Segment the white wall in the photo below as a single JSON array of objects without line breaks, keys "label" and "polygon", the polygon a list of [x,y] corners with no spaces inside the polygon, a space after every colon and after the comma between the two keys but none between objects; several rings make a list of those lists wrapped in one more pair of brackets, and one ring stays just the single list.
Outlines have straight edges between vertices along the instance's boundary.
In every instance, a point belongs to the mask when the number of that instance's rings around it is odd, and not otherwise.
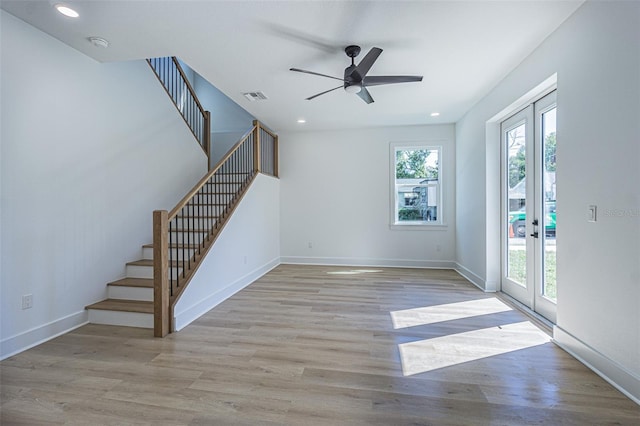
[{"label": "white wall", "polygon": [[280,204],[280,180],[259,174],[243,198],[177,303],[174,310],[175,328],[180,330],[199,317],[279,264],[280,250],[279,238],[280,230]]},{"label": "white wall", "polygon": [[[1,297],[0,356],[4,357],[86,322],[85,305],[106,298],[106,282],[124,276],[125,262],[140,258],[142,244],[151,242],[151,219],[153,209],[170,209],[206,171],[206,158],[145,61],[100,64],[1,10],[1,87],[2,91],[1,170],[2,248],[0,293]],[[33,294],[33,309],[21,310],[21,298],[27,294]]]},{"label": "white wall", "polygon": [[[496,165],[500,150],[494,124],[486,122],[551,75],[557,73],[558,133],[558,201],[557,271],[558,285],[557,326],[553,335],[559,343],[614,382],[629,395],[640,402],[640,188],[640,62],[640,2],[587,2],[456,125],[457,147],[457,261],[462,270],[470,273],[489,289],[499,280],[499,270],[495,267],[499,249],[496,221],[499,216],[499,170]],[[600,213],[597,223],[587,223],[587,207],[596,204]]]},{"label": "white wall", "polygon": [[196,73],[194,75],[194,88],[201,103],[205,109],[211,112],[211,130],[212,156],[211,161],[214,166],[242,136],[252,128],[254,117],[249,113],[206,80]]},{"label": "white wall", "polygon": [[[360,265],[432,267],[452,267],[455,257],[454,222],[455,154],[453,125],[390,127],[324,132],[300,132],[280,135],[281,220],[282,262]],[[390,214],[390,142],[419,141],[443,145],[442,167],[444,199],[444,221],[447,226],[428,230],[392,230]]]}]

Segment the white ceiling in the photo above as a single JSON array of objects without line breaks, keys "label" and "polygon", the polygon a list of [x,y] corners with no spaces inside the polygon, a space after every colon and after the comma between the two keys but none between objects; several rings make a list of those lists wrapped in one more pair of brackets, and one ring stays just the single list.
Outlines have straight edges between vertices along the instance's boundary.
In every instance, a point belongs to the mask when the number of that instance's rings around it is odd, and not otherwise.
[{"label": "white ceiling", "polygon": [[[275,130],[313,130],[378,126],[454,123],[527,56],[577,8],[583,1],[241,1],[63,0],[81,14],[75,19],[62,16],[51,5],[59,2],[52,0],[1,0],[3,9],[98,61],[118,61],[176,55],[246,110]],[[335,80],[288,71],[291,66],[340,77],[350,62],[343,50],[348,44],[359,44],[363,50],[356,64],[373,45],[384,50],[368,75],[424,75],[423,82],[373,87],[369,89],[375,103],[368,105],[357,96],[338,90],[309,101],[305,98],[341,84]],[[242,96],[243,92],[262,90],[270,99],[252,103]],[[110,41],[109,49],[96,48],[88,40],[88,36],[100,36]],[[308,122],[302,126],[296,122],[304,117]],[[442,114],[434,119],[429,113],[436,111]]]}]

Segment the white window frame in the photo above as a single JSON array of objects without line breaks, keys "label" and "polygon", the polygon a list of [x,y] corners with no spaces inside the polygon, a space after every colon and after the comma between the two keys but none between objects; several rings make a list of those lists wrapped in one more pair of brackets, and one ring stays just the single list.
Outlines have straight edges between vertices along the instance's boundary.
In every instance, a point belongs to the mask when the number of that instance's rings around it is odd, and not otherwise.
[{"label": "white window frame", "polygon": [[[391,142],[389,154],[390,197],[389,201],[390,209],[390,228],[397,230],[426,230],[441,229],[446,226],[444,222],[443,195],[443,177],[444,149],[442,145],[437,143],[424,141],[426,142]],[[399,150],[419,150],[417,149],[438,150],[438,181],[436,184],[432,183],[412,185],[413,186],[436,187],[437,197],[437,219],[433,221],[418,220],[414,221],[398,221],[398,186],[402,185],[396,183],[396,152]]]}]

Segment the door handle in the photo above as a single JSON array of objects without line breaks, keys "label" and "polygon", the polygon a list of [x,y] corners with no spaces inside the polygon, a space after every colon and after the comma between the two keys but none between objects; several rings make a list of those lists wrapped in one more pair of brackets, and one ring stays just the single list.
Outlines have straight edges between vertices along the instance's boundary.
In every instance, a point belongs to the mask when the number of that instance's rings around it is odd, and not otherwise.
[{"label": "door handle", "polygon": [[[539,238],[539,235],[537,230],[535,230],[530,236],[534,237],[535,238]],[[539,223],[537,218],[532,221],[532,225],[537,227]]]}]

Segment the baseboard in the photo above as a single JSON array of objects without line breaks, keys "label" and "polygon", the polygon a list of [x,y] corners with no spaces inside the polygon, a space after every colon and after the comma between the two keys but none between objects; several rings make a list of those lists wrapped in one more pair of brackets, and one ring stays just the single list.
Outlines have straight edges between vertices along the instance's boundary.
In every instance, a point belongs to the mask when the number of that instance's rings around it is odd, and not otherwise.
[{"label": "baseboard", "polygon": [[483,291],[487,291],[486,286],[485,280],[480,277],[473,272],[462,265],[456,262],[453,269],[477,287]]},{"label": "baseboard", "polygon": [[69,332],[88,323],[88,315],[86,309],[78,312],[31,329],[0,341],[0,361],[12,356]]},{"label": "baseboard", "polygon": [[280,264],[280,258],[276,258],[271,261],[245,275],[239,279],[220,290],[197,303],[185,309],[179,313],[174,313],[174,323],[175,331],[179,331],[219,304],[247,286],[267,273]]},{"label": "baseboard", "polygon": [[420,268],[443,269],[454,269],[455,262],[451,261],[406,260],[404,259],[389,259],[365,258],[320,257],[284,256],[281,259],[281,263],[286,264],[309,265],[344,266],[391,267],[406,268]]},{"label": "baseboard", "polygon": [[556,325],[553,329],[553,338],[555,343],[596,373],[636,403],[640,405],[640,377],[598,351],[560,327]]}]

